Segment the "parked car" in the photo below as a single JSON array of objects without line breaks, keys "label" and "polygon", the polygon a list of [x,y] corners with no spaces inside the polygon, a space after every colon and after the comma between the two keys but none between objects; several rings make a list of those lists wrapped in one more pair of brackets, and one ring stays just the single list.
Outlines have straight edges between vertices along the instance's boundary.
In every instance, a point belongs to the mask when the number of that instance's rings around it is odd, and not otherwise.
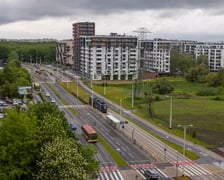
[{"label": "parked car", "polygon": [[4,118],[4,114],[0,113],[0,119]]},{"label": "parked car", "polygon": [[19,104],[17,100],[17,99],[14,98],[12,103],[14,106],[19,105]]},{"label": "parked car", "polygon": [[2,101],[0,101],[0,106],[6,106],[8,104],[6,102]]}]

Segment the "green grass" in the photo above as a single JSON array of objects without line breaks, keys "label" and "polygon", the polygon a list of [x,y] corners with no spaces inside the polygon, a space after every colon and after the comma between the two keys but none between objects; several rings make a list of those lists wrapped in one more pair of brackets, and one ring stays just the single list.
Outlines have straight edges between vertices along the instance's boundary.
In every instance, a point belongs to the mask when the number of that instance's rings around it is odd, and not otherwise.
[{"label": "green grass", "polygon": [[[75,82],[67,82],[69,83],[64,82],[60,82],[59,84],[70,93],[74,95],[74,96],[79,98],[81,100],[86,103],[88,103],[89,99],[89,94],[83,90],[83,89],[78,86],[77,85]],[[77,94],[78,91],[78,96]]]},{"label": "green grass", "polygon": [[[197,91],[207,87],[203,84],[197,84],[186,82],[184,78],[168,78],[174,87],[174,92],[172,93],[173,105],[173,117],[172,121],[173,123],[172,130],[169,129],[170,98],[166,96],[154,95],[159,97],[160,101],[153,102],[153,112],[154,116],[153,118],[149,118],[147,107],[143,98],[137,99],[134,100],[134,109],[137,115],[167,131],[183,138],[183,128],[177,126],[180,125],[186,125],[193,124],[193,127],[187,128],[186,139],[192,141],[192,143],[201,145],[208,148],[218,147],[223,142],[224,132],[224,112],[223,114],[224,101],[218,101],[212,100],[218,96],[201,97],[196,95]],[[120,84],[117,82],[108,81],[106,88],[106,98],[120,105],[120,101],[122,97],[122,108],[131,109],[132,93],[132,82],[127,82],[124,84]],[[144,87],[141,83],[142,98],[144,93],[145,92],[150,92],[153,84],[153,80],[148,81],[144,81]],[[93,90],[98,93],[104,96],[104,87],[101,82],[97,82],[98,84],[93,83]],[[165,139],[157,137],[158,138],[165,143],[182,153],[183,151],[182,147],[178,147],[178,146],[169,142]],[[83,98],[87,103],[89,95],[80,89],[79,92],[79,97]],[[186,156],[193,160],[198,158],[198,156],[190,151],[186,151]],[[76,85],[72,83],[68,85],[72,94],[76,95]],[[224,99],[224,95],[219,95],[220,99]],[[90,83],[86,85],[90,87]],[[192,137],[194,134],[196,137]],[[66,84],[63,85],[65,88]]]},{"label": "green grass", "polygon": [[[222,146],[224,134],[224,113],[223,109],[224,105],[224,100],[216,101],[212,99],[219,97],[222,99],[224,99],[224,95],[214,96],[210,96],[206,97],[196,96],[196,93],[200,90],[208,87],[204,84],[200,84],[187,82],[184,78],[177,77],[167,78],[174,85],[174,92],[172,92],[173,102],[173,131],[171,132],[183,138],[183,128],[177,127],[178,124],[182,125],[186,125],[193,124],[193,128],[187,128],[187,136],[186,138],[196,144],[199,144],[205,147],[209,148]],[[144,104],[142,99],[134,100],[134,109],[136,114],[150,122],[158,125],[165,130],[169,131],[170,98],[165,96],[157,95],[153,95],[160,97],[161,101],[156,101],[152,103],[154,118],[149,118],[147,106],[148,105]],[[120,84],[107,81],[106,93],[106,97],[112,101],[120,105],[120,98],[122,98],[122,107],[129,109],[131,109],[132,83],[133,82],[129,82],[129,84]],[[144,87],[143,83],[140,88],[142,92],[142,97],[143,99],[143,92],[150,92],[153,84],[153,79],[148,81],[144,81]],[[104,87],[100,84],[94,84],[93,90],[102,95],[103,95],[104,91]],[[194,134],[197,137],[195,138],[190,137]]]},{"label": "green grass", "polygon": [[104,147],[111,156],[118,166],[128,166],[127,162],[121,158],[121,156],[108,144],[106,142],[102,137],[98,136],[98,140]]}]

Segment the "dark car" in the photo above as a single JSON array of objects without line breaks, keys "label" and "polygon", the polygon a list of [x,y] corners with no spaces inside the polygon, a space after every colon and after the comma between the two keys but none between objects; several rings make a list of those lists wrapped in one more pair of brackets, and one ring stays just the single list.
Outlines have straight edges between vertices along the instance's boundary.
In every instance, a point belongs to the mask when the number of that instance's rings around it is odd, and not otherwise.
[{"label": "dark car", "polygon": [[156,180],[160,177],[158,175],[154,170],[150,169],[145,169],[144,172],[145,177],[150,180]]},{"label": "dark car", "polygon": [[77,130],[77,126],[72,123],[70,123],[70,128],[73,130]]}]

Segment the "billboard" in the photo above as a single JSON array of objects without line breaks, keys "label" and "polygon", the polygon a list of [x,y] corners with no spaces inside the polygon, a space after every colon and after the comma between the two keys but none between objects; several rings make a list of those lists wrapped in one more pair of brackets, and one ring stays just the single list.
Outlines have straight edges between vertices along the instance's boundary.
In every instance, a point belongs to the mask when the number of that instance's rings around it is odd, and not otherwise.
[{"label": "billboard", "polygon": [[18,92],[21,96],[22,95],[32,94],[32,87],[30,86],[19,86],[18,88]]}]

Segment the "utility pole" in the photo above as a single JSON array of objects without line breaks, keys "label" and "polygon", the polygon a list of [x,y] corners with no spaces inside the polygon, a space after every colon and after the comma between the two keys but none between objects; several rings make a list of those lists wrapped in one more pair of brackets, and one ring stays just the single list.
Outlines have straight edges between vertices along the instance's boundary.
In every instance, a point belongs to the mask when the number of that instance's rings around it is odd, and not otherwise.
[{"label": "utility pole", "polygon": [[[144,56],[144,47],[142,47],[142,42],[144,42],[147,38],[148,40],[147,35],[149,33],[153,33],[151,32],[146,28],[142,27],[141,27],[136,30],[132,32],[138,33],[137,47],[138,51],[138,57],[137,61],[138,65],[137,70],[138,68],[137,77],[138,79],[135,84],[136,88],[135,89],[138,93],[139,89],[139,84],[141,84],[143,77],[145,68],[148,68],[146,67],[145,66],[145,62],[146,60]],[[135,91],[135,96],[133,97],[136,97],[136,93]],[[140,94],[139,92],[138,94]]]}]

